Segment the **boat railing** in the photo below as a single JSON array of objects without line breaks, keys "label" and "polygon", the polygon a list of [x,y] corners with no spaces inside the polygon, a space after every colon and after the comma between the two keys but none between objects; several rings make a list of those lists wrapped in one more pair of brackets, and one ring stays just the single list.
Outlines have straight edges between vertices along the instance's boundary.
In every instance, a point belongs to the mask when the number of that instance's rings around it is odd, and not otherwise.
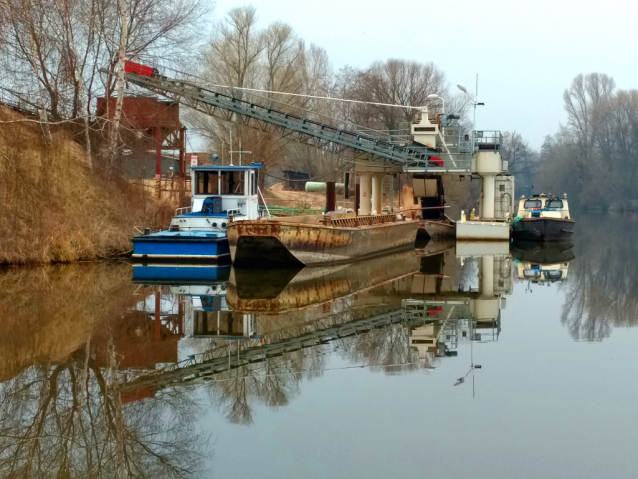
[{"label": "boat railing", "polygon": [[350,227],[369,226],[387,223],[392,223],[397,221],[397,214],[386,214],[384,215],[360,216],[345,218],[333,218],[327,215],[324,218],[327,226],[344,227]]},{"label": "boat railing", "polygon": [[186,206],[188,207],[183,207],[177,208],[175,214],[178,215],[182,215],[188,213],[190,213],[192,210],[192,206]]}]

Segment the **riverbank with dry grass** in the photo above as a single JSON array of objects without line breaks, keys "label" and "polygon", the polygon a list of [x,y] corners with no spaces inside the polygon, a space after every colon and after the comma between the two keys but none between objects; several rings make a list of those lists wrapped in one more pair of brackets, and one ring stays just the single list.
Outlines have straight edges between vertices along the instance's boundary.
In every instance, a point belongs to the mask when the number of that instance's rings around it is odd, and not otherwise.
[{"label": "riverbank with dry grass", "polygon": [[131,239],[136,233],[134,227],[154,226],[159,228],[167,225],[174,206],[156,201],[144,189],[130,183],[115,173],[108,176],[108,181],[103,173],[89,169],[84,146],[77,142],[71,129],[62,127],[52,130],[51,142],[47,142],[37,123],[28,121],[16,112],[0,106],[0,225],[0,264],[27,264],[69,262],[111,258],[127,254],[131,249]]}]

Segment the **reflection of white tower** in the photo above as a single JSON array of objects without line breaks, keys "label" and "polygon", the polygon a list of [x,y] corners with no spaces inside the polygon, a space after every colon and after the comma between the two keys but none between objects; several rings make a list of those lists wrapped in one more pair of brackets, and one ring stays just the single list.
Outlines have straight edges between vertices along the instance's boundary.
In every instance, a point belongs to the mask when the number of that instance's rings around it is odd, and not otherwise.
[{"label": "reflection of white tower", "polygon": [[457,354],[449,349],[456,349],[458,332],[457,323],[460,317],[465,317],[469,315],[468,302],[456,300],[435,300],[431,301],[425,300],[406,299],[402,301],[406,321],[424,321],[425,323],[411,329],[409,337],[409,344],[411,348],[417,351],[420,360],[429,360],[434,357],[451,356]]},{"label": "reflection of white tower", "polygon": [[[471,301],[472,318],[476,329],[491,329],[494,334],[498,335],[501,308],[505,306],[504,295],[511,294],[513,285],[512,276],[511,257],[507,254],[485,254],[479,255],[479,296]],[[477,250],[482,245],[476,244]]]}]

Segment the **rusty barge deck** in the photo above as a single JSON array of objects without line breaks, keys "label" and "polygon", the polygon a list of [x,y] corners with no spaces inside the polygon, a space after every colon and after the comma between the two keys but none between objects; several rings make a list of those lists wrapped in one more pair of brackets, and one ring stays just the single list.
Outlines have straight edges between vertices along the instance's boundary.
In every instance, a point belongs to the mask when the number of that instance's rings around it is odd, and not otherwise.
[{"label": "rusty barge deck", "polygon": [[313,215],[288,218],[273,218],[232,222],[227,229],[231,258],[236,266],[246,267],[304,266],[347,262],[370,257],[408,247],[415,242],[419,222],[396,214],[365,216],[356,216],[353,212],[339,215]]}]

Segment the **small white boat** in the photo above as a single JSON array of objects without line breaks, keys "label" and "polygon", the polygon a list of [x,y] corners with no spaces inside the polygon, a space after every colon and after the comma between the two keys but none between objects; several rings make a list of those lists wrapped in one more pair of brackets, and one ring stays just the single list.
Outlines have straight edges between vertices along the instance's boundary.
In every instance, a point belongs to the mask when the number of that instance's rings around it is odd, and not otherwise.
[{"label": "small white boat", "polygon": [[258,163],[245,166],[197,166],[192,168],[192,206],[178,209],[171,222],[168,230],[141,235],[133,239],[133,258],[144,262],[168,260],[217,262],[231,261],[227,235],[227,228],[232,220],[257,220],[261,215],[258,199],[258,171],[263,165]]}]

